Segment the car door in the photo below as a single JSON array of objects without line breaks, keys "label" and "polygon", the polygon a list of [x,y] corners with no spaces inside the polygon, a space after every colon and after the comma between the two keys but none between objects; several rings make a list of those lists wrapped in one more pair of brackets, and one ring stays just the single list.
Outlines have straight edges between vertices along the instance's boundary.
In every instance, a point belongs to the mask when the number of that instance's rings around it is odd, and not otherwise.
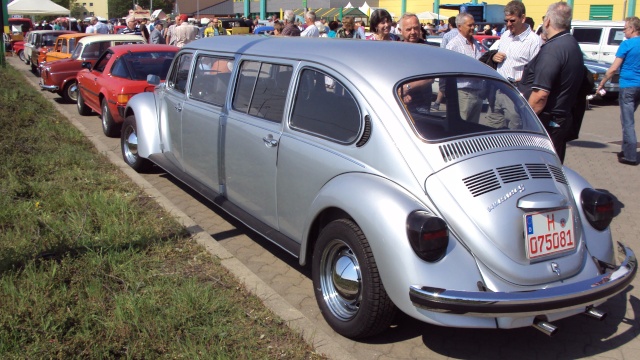
[{"label": "car door", "polygon": [[219,185],[223,182],[219,177],[220,154],[219,145],[222,139],[220,129],[226,118],[225,100],[228,92],[231,74],[229,66],[233,64],[234,58],[204,54],[196,57],[193,74],[188,93],[188,100],[184,103],[182,115],[182,141],[184,170],[190,175],[216,192],[220,192]]},{"label": "car door", "polygon": [[612,63],[615,59],[615,56],[620,44],[621,44],[624,39],[624,27],[607,27],[606,30],[601,47],[601,56],[599,60],[608,62]]},{"label": "car door", "polygon": [[182,119],[184,102],[185,102],[190,70],[193,57],[193,53],[189,52],[183,52],[176,57],[173,61],[169,75],[166,80],[165,90],[162,99],[159,103],[160,129],[160,134],[163,146],[163,153],[168,160],[181,169],[183,169],[182,158]]},{"label": "car door", "polygon": [[593,58],[598,60],[601,54],[601,50],[600,46],[604,31],[602,27],[579,26],[575,26],[572,30],[574,38],[578,41],[579,45],[582,50],[588,57]]},{"label": "car door", "polygon": [[101,113],[100,94],[103,84],[108,83],[109,71],[111,61],[114,56],[113,52],[107,50],[96,62],[88,75],[88,81],[83,84],[85,87],[85,91],[83,94],[85,103],[99,113]]},{"label": "car door", "polygon": [[223,148],[224,160],[223,175],[227,198],[262,222],[277,230],[278,226],[277,218],[276,184],[278,149],[280,139],[287,95],[293,64],[264,62],[259,59],[246,58],[240,63],[230,110],[225,128]]}]

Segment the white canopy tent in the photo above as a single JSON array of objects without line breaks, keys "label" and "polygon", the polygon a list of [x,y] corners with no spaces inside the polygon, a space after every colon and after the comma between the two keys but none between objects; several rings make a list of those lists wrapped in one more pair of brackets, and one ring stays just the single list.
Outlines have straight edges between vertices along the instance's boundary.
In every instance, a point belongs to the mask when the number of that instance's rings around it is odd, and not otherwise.
[{"label": "white canopy tent", "polygon": [[417,16],[419,20],[445,20],[449,18],[446,16],[441,15],[428,11],[424,11],[426,12],[417,13],[416,16]]},{"label": "white canopy tent", "polygon": [[15,0],[7,5],[8,14],[13,15],[53,15],[70,14],[70,10],[63,7],[49,0]]}]

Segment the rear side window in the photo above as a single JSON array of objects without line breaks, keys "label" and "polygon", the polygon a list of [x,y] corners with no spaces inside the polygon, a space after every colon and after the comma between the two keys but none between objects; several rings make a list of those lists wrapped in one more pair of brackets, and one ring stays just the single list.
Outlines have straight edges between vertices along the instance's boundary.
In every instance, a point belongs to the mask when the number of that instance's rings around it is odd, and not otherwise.
[{"label": "rear side window", "polygon": [[290,82],[292,71],[292,66],[251,61],[244,61],[241,66],[233,101],[233,109],[242,112],[274,122],[282,122],[286,97]]},{"label": "rear side window", "polygon": [[624,35],[623,28],[611,28],[610,30],[607,44],[610,45],[620,45],[621,43],[624,39]]},{"label": "rear side window", "polygon": [[579,42],[577,43],[586,44],[599,44],[600,42],[601,36],[603,29],[599,28],[573,28],[573,34],[574,38]]},{"label": "rear side window", "polygon": [[111,58],[113,54],[114,53],[108,52],[107,52],[97,61],[95,65],[92,69],[93,71],[102,72],[103,72],[108,62]]},{"label": "rear side window", "polygon": [[167,82],[169,88],[173,88],[173,89],[182,93],[186,93],[186,86],[190,67],[193,55],[189,53],[181,54],[178,59],[174,61],[174,65],[172,69],[171,74]]},{"label": "rear side window", "polygon": [[294,107],[291,119],[290,126],[294,129],[315,134],[341,142],[348,143],[355,141],[360,130],[361,118],[358,105],[354,98],[347,88],[333,77],[317,70],[306,69],[301,72],[298,84]]}]

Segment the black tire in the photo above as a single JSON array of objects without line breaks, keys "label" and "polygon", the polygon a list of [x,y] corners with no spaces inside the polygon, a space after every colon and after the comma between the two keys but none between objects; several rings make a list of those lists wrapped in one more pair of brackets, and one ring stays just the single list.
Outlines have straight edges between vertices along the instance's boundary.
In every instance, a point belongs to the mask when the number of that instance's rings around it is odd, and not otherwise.
[{"label": "black tire", "polygon": [[25,55],[23,55],[25,64],[30,65],[31,61],[30,63],[30,57],[28,57]]},{"label": "black tire", "polygon": [[39,68],[37,64],[31,63],[31,67],[32,73],[39,77],[40,75]]},{"label": "black tire", "polygon": [[75,80],[70,80],[70,81],[66,83],[61,93],[61,95],[66,102],[72,103],[76,103],[77,101],[77,84]]},{"label": "black tire", "polygon": [[23,50],[19,50],[17,54],[18,58],[22,61],[26,63],[26,58],[25,60],[24,52]]},{"label": "black tire", "polygon": [[[395,316],[397,309],[386,292],[382,283],[372,251],[365,236],[359,227],[353,221],[346,219],[339,219],[330,223],[322,230],[314,249],[312,263],[312,277],[317,303],[326,321],[337,333],[352,339],[369,337],[385,331],[391,324]],[[334,270],[336,266],[341,267],[339,279]]]},{"label": "black tire", "polygon": [[101,102],[101,112],[102,128],[105,135],[109,137],[120,137],[120,132],[121,124],[117,124],[115,123],[108,107],[108,104],[106,98],[103,98]]},{"label": "black tire", "polygon": [[80,92],[78,90],[77,101],[77,109],[79,114],[85,116],[91,115],[92,111],[85,103],[82,97]]},{"label": "black tire", "polygon": [[131,115],[126,117],[122,125],[121,134],[121,150],[124,161],[137,172],[144,172],[151,168],[152,164],[150,160],[140,157],[137,148],[138,144],[137,133],[137,128],[135,116]]}]

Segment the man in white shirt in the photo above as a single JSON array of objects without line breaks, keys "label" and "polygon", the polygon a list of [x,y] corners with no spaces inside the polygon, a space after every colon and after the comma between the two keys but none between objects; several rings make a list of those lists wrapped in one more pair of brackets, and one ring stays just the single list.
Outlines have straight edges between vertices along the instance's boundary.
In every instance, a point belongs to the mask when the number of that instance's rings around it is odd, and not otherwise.
[{"label": "man in white shirt", "polygon": [[[538,54],[541,44],[541,40],[525,22],[525,5],[519,1],[510,1],[504,8],[506,30],[501,37],[498,49],[492,60],[498,64],[497,71],[506,79],[516,84],[521,80],[524,67]],[[504,128],[517,129],[521,127],[521,121],[517,111],[513,107],[513,102],[498,90],[492,113],[488,118],[489,125],[496,128]]]},{"label": "man in white shirt", "polygon": [[[482,106],[482,99],[480,95],[483,85],[481,80],[469,78],[458,79],[457,85],[458,89],[458,99],[460,115],[463,120],[473,123],[478,123]],[[481,47],[477,40],[473,37],[475,26],[475,21],[473,15],[463,12],[456,16],[455,22],[459,33],[447,43],[446,49],[454,51],[476,59],[481,58]]]},{"label": "man in white shirt", "polygon": [[315,25],[316,14],[312,11],[309,11],[305,13],[305,22],[307,26],[303,32],[299,35],[302,37],[319,37],[320,35],[319,30]]}]

